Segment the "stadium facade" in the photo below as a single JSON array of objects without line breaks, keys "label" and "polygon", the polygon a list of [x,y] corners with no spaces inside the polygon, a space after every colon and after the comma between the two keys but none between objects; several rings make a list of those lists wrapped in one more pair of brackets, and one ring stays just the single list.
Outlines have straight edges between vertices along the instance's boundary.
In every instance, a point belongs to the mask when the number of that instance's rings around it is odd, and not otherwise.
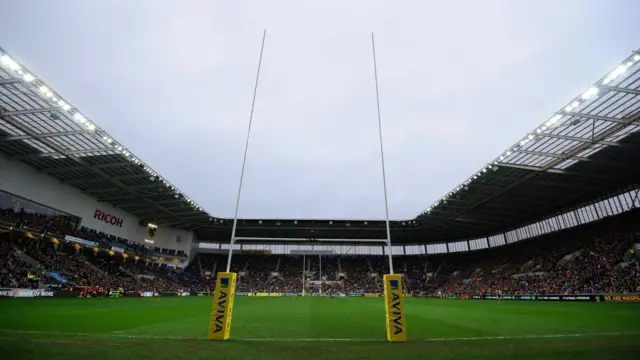
[{"label": "stadium facade", "polygon": [[148,224],[134,214],[105,202],[101,202],[96,198],[83,192],[77,188],[63,183],[58,179],[50,175],[44,174],[21,162],[15,161],[0,153],[0,197],[3,207],[11,206],[16,211],[23,209],[28,212],[48,213],[57,216],[68,216],[76,220],[78,226],[83,227],[124,239],[133,240],[153,248],[170,249],[189,255],[191,250],[193,235],[193,231],[161,226],[150,240],[148,232]]}]

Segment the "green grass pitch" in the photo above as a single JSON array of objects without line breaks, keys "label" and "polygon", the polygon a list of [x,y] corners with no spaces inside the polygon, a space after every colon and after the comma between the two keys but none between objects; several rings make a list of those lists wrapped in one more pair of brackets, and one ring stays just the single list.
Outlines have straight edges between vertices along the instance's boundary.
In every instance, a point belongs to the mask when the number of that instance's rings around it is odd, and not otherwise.
[{"label": "green grass pitch", "polygon": [[636,359],[640,350],[640,304],[624,303],[581,303],[506,301],[499,304],[493,301],[450,300],[409,298],[406,302],[406,316],[409,341],[405,343],[389,343],[385,341],[384,304],[381,298],[342,298],[338,299],[282,297],[270,298],[236,297],[231,340],[224,342],[214,342],[206,340],[212,301],[211,297],[167,297],[159,299],[139,298],[106,299],[4,299],[0,301],[0,359],[151,359],[155,360],[176,359],[332,359],[508,359]]}]

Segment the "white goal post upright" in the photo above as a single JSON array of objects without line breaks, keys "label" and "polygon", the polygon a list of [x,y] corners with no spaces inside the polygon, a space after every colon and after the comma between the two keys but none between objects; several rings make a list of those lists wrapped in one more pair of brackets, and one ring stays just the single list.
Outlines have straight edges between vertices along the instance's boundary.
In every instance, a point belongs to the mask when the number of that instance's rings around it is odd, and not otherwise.
[{"label": "white goal post upright", "polygon": [[249,119],[242,165],[237,194],[231,238],[230,239],[230,245],[227,264],[226,268],[226,272],[230,272],[232,253],[233,246],[235,242],[235,235],[237,227],[238,213],[241,195],[243,180],[245,169],[248,150],[255,105],[259,80],[261,65],[263,56],[264,46],[266,38],[266,28],[263,32],[263,36],[259,60],[256,77]]},{"label": "white goal post upright", "polygon": [[266,35],[266,29],[264,29],[258,65],[252,100],[244,152],[242,165],[238,189],[231,238],[230,240],[231,244],[229,251],[226,272],[221,272],[217,274],[213,305],[208,332],[208,340],[226,340],[230,339],[232,315],[234,302],[237,274],[231,272],[230,266],[238,216],[238,211],[247,156],[257,92],[258,85]]},{"label": "white goal post upright", "polygon": [[376,98],[377,115],[379,135],[379,140],[381,160],[381,164],[383,183],[383,188],[385,211],[386,233],[387,250],[389,263],[389,274],[394,274],[391,246],[391,237],[388,204],[385,163],[382,130],[378,82],[377,67],[375,44],[375,38],[373,32],[371,35],[372,45],[374,78],[375,82]]},{"label": "white goal post upright", "polygon": [[386,238],[390,273],[383,276],[385,305],[385,312],[387,336],[387,340],[393,342],[402,342],[406,341],[406,328],[404,310],[403,280],[402,276],[394,274],[392,259],[391,234],[390,229],[385,165],[381,119],[378,80],[375,41],[375,37],[372,32],[371,37],[372,45],[373,65],[376,95],[377,116],[378,124],[380,149],[385,209],[385,215],[387,239]]}]

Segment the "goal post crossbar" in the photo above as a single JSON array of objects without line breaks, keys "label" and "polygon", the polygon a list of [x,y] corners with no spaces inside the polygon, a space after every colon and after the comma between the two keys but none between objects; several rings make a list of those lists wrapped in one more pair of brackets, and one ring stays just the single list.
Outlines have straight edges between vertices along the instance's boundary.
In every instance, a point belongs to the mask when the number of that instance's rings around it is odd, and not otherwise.
[{"label": "goal post crossbar", "polygon": [[[257,241],[276,242],[280,241],[285,242],[310,242],[310,238],[280,238],[258,237],[236,237],[232,239],[231,245],[235,244],[236,241]],[[320,242],[331,242],[354,243],[372,243],[377,242],[382,243],[389,244],[389,239],[348,239],[344,238],[340,239],[334,238],[313,238],[313,243]]]},{"label": "goal post crossbar", "polygon": [[[342,238],[344,239],[330,238],[314,238],[312,244],[316,245],[316,244],[325,242],[338,243],[383,243],[387,248],[388,258],[390,270],[393,270],[391,243],[389,238],[385,239],[350,239]],[[239,241],[253,241],[276,242],[309,242],[310,238],[280,238],[258,237],[234,237],[231,238],[228,254],[227,272],[230,270],[234,244]]]}]

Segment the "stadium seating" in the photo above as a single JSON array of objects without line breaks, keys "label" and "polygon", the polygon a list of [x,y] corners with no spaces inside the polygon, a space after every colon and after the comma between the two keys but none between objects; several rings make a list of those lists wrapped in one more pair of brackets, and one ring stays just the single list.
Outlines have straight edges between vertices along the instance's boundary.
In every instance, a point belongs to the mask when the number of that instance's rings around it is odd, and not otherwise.
[{"label": "stadium seating", "polygon": [[[577,228],[496,248],[473,252],[430,256],[394,256],[396,271],[405,275],[405,290],[416,295],[451,295],[492,293],[497,291],[516,294],[567,294],[636,292],[640,283],[640,268],[633,248],[640,240],[640,230],[637,213],[631,213]],[[67,243],[55,244],[4,231],[0,243],[0,287],[85,287],[142,291],[173,292],[181,290],[196,292],[207,292],[214,287],[216,273],[226,269],[227,256],[223,254],[198,254],[183,272],[155,263],[135,261],[103,252],[95,252]],[[304,286],[306,293],[334,291],[349,293],[380,293],[382,289],[382,275],[388,271],[387,257],[381,256],[308,256],[304,258],[306,276],[303,284],[303,256],[285,255],[236,254],[233,258],[231,270],[239,273],[238,292],[301,293]],[[100,242],[117,241],[124,244],[130,243],[124,239],[113,239],[89,229],[81,228],[77,230],[61,227],[39,215],[5,211],[0,214],[0,220],[13,222],[18,227],[28,227],[68,234]],[[310,286],[319,281],[321,286]],[[24,259],[31,259],[32,265]]]},{"label": "stadium seating", "polygon": [[[32,233],[4,231],[0,235],[0,287],[33,287],[80,288],[87,287],[105,289],[123,289],[137,291],[171,292],[188,287],[175,276],[175,272],[156,264],[135,261],[131,260],[125,261],[122,256],[113,256],[105,252],[96,252],[68,243],[54,243],[33,238]],[[102,244],[110,244],[114,241],[130,245],[129,240],[116,238],[85,228],[73,229],[40,214],[20,212],[16,213],[12,210],[4,209],[0,211],[0,221],[19,229],[35,229],[44,232],[75,236]],[[35,262],[30,264],[20,259],[19,253]],[[134,245],[141,255],[148,251],[141,246]]]}]

